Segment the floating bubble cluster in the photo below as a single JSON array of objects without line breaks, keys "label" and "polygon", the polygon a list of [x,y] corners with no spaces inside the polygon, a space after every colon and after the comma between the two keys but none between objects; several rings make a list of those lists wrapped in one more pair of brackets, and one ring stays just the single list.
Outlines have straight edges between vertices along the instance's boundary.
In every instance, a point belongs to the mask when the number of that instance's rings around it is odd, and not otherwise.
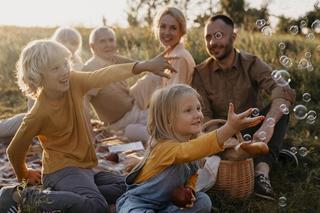
[{"label": "floating bubble cluster", "polygon": [[292,66],[293,64],[292,60],[288,57],[284,55],[283,55],[281,56],[280,56],[279,60],[280,62],[283,66],[288,68]]}]

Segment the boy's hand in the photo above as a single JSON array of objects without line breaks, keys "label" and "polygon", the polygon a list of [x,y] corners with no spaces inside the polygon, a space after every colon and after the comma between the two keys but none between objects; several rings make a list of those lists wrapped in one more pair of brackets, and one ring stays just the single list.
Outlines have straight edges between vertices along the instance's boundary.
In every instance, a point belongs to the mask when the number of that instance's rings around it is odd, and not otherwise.
[{"label": "boy's hand", "polygon": [[165,56],[170,50],[171,49],[167,49],[157,56],[147,61],[140,62],[135,65],[133,69],[133,73],[136,74],[138,74],[144,71],[148,71],[153,73],[162,77],[170,78],[169,74],[165,73],[164,71],[167,69],[171,71],[172,72],[177,72],[171,65],[169,62],[169,60],[175,60],[179,58],[177,57],[165,57]]},{"label": "boy's hand", "polygon": [[41,172],[38,170],[28,169],[27,177],[26,180],[27,178],[27,183],[31,185],[37,185],[41,183]]},{"label": "boy's hand", "polygon": [[259,116],[251,118],[249,116],[252,112],[253,109],[251,108],[239,114],[236,114],[234,111],[234,107],[232,103],[230,103],[229,106],[227,123],[225,124],[228,125],[232,130],[233,128],[234,133],[235,133],[247,128],[252,127],[258,124],[262,121],[264,120],[264,116]]}]

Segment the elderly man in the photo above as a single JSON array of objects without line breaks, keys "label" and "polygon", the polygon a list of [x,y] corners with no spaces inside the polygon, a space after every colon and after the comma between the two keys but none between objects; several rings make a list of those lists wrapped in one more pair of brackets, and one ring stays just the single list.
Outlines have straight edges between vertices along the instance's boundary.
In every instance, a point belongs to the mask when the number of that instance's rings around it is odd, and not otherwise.
[{"label": "elderly man", "polygon": [[[148,134],[146,129],[147,117],[147,111],[139,107],[134,97],[131,93],[130,89],[126,81],[118,81],[100,90],[90,91],[88,95],[88,99],[100,120],[110,127],[112,130],[119,131],[119,130],[124,132],[124,136],[127,136],[131,141],[140,140],[144,142],[148,140]],[[132,60],[127,59],[118,55],[117,54],[116,39],[114,31],[110,28],[106,27],[100,27],[93,30],[90,35],[89,40],[91,51],[93,56],[86,62],[83,71],[92,71],[109,65],[127,63],[132,62]]]},{"label": "elderly man", "polygon": [[[252,135],[252,141],[262,141],[268,144],[270,152],[264,155],[259,155],[254,158],[255,164],[255,194],[260,197],[268,199],[274,199],[274,193],[269,180],[269,173],[272,163],[276,160],[282,145],[283,140],[288,124],[288,115],[284,115],[280,109],[280,106],[285,106],[289,108],[295,99],[295,91],[288,86],[278,85],[272,78],[271,74],[272,68],[257,57],[246,52],[237,50],[233,47],[236,37],[234,30],[234,23],[230,18],[224,15],[217,15],[210,18],[206,24],[204,32],[206,47],[210,57],[196,67],[193,79],[192,85],[201,95],[203,99],[203,112],[206,120],[221,118],[226,119],[229,101],[234,104],[236,112],[240,112],[250,107],[255,107],[260,109],[260,113],[266,116],[265,120],[260,126],[245,130],[243,134],[248,133]],[[264,90],[271,95],[270,104],[263,109],[259,100],[259,93]]]}]

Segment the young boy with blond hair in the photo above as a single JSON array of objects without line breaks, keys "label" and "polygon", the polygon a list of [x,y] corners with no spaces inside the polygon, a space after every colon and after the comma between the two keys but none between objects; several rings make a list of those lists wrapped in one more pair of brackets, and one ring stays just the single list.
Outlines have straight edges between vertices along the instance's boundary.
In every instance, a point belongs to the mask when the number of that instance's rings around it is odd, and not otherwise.
[{"label": "young boy with blond hair", "polygon": [[[49,200],[44,207],[40,206],[38,211],[46,211],[59,210],[71,212],[105,212],[109,209],[108,202],[114,202],[126,189],[122,178],[111,173],[103,172],[96,173],[93,169],[97,164],[97,159],[95,151],[90,135],[90,130],[86,122],[84,107],[84,96],[90,89],[103,87],[113,82],[128,78],[143,71],[149,71],[162,76],[169,76],[162,71],[166,69],[174,70],[167,61],[174,58],[164,58],[164,53],[148,61],[111,66],[89,73],[84,72],[70,71],[69,62],[70,52],[62,45],[57,42],[48,40],[37,40],[30,43],[23,49],[18,62],[18,83],[21,90],[27,95],[36,98],[34,106],[27,114],[7,150],[8,157],[19,181],[26,180],[29,184],[34,185],[41,182],[41,172],[28,168],[25,160],[28,149],[34,137],[39,136],[43,152],[42,182],[45,188],[49,187],[58,192],[67,192],[69,196],[74,198],[74,206],[62,197],[59,202],[54,201],[55,197],[50,197],[52,193],[45,193]],[[6,211],[12,206],[5,206],[2,204],[11,202],[3,202],[4,198],[0,195],[1,212]],[[56,203],[63,209],[56,209],[55,206],[49,206]],[[14,195],[13,189],[7,191],[10,195]]]}]

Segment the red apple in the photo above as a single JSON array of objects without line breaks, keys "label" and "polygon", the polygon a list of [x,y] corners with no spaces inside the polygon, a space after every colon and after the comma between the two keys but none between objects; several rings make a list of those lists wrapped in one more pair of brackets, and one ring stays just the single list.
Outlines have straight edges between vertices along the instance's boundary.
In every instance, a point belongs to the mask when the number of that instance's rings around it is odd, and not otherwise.
[{"label": "red apple", "polygon": [[119,157],[117,153],[110,153],[106,155],[105,158],[106,160],[111,161],[117,163],[119,162]]},{"label": "red apple", "polygon": [[192,200],[192,195],[193,193],[191,188],[182,186],[178,186],[180,187],[175,188],[171,194],[171,202],[175,205],[182,208],[186,207],[186,205],[191,204]]}]

